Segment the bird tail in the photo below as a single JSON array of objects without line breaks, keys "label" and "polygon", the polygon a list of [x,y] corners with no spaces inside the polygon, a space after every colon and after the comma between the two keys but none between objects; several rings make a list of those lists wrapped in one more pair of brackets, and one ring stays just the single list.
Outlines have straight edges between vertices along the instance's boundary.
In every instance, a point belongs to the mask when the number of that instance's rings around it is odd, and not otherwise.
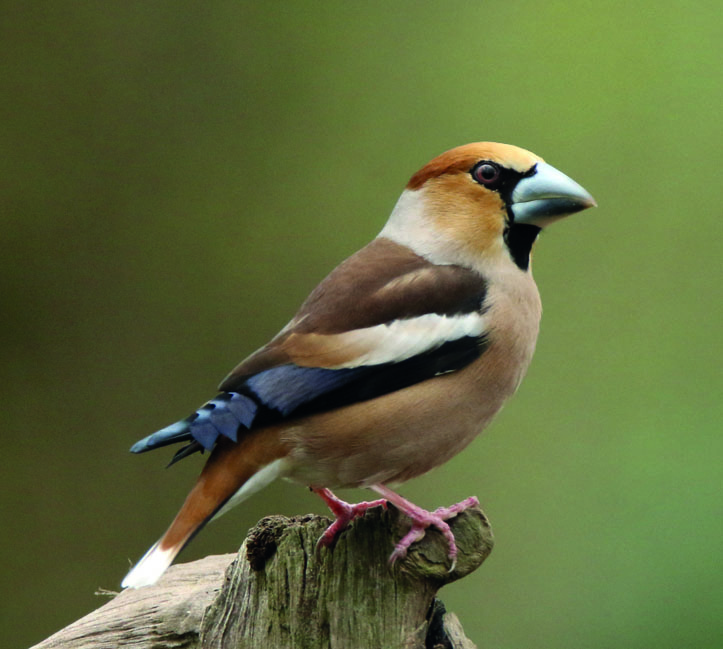
[{"label": "bird tail", "polygon": [[122,588],[137,588],[155,583],[170,565],[178,554],[209,520],[224,513],[285,473],[287,448],[280,439],[280,431],[274,428],[267,428],[244,435],[237,443],[220,439],[197,481],[177,515],[166,532],[148,551],[126,576],[122,582]]}]

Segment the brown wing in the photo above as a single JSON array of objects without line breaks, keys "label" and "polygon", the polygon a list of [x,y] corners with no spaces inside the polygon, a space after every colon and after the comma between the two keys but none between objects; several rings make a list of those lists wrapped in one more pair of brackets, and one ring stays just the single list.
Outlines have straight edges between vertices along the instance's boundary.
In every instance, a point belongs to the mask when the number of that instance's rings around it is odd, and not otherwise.
[{"label": "brown wing", "polygon": [[432,264],[407,248],[384,238],[378,238],[341,264],[316,287],[287,326],[271,341],[237,366],[218,387],[222,391],[239,390],[248,377],[271,368],[291,363],[307,367],[327,367],[336,366],[371,351],[375,338],[362,332],[374,326],[431,314],[451,316],[479,311],[487,289],[484,279],[473,271],[457,266],[441,266]]}]

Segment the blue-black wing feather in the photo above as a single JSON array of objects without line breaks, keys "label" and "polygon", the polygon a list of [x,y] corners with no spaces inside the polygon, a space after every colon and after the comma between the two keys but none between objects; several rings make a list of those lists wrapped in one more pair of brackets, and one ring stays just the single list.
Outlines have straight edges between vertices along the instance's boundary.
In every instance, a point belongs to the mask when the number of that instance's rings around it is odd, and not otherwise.
[{"label": "blue-black wing feather", "polygon": [[139,453],[179,442],[190,442],[178,451],[171,464],[194,452],[211,449],[222,435],[236,442],[240,430],[252,429],[295,418],[339,408],[357,402],[370,400],[446,373],[462,369],[480,356],[487,346],[486,338],[469,336],[448,342],[436,348],[399,362],[339,369],[304,367],[289,363],[268,369],[246,378],[238,387],[238,392],[225,392],[210,401],[189,417],[159,431],[136,443],[131,452]]}]

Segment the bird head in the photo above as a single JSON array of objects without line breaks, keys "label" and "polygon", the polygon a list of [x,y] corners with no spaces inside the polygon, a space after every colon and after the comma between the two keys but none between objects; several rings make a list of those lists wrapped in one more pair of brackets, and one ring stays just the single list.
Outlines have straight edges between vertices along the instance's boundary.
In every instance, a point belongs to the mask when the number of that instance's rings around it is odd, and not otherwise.
[{"label": "bird head", "polygon": [[592,196],[576,182],[534,154],[518,147],[497,143],[481,142],[457,147],[434,158],[411,177],[388,222],[381,234],[410,247],[416,252],[436,263],[455,263],[482,269],[505,258],[523,270],[527,270],[531,248],[542,228],[565,216],[596,205]]}]

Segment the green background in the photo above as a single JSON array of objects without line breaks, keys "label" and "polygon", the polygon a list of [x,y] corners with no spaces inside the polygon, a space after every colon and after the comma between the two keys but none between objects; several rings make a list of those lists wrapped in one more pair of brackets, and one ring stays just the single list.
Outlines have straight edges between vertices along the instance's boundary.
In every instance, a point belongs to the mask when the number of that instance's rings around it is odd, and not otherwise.
[{"label": "green background", "polygon": [[[520,391],[485,434],[447,465],[402,487],[402,493],[430,509],[477,493],[494,526],[497,544],[489,561],[475,574],[441,592],[479,648],[711,648],[723,646],[721,373],[721,10],[719,2],[334,2],[254,3],[234,1],[54,2],[0,4],[0,300],[2,450],[0,620],[3,647],[26,647],[103,603],[95,588],[117,588],[128,567],[158,537],[177,510],[201,465],[197,457],[164,472],[170,451],[132,457],[131,442],[187,414],[210,396],[225,373],[284,325],[306,294],[336,264],[377,234],[409,176],[434,155],[463,142],[494,139],[533,150],[585,186],[600,206],[572,217],[544,232],[533,263],[545,310],[536,357]],[[298,486],[279,482],[200,534],[181,560],[236,550],[249,526],[266,514],[324,513],[323,503]]]}]

